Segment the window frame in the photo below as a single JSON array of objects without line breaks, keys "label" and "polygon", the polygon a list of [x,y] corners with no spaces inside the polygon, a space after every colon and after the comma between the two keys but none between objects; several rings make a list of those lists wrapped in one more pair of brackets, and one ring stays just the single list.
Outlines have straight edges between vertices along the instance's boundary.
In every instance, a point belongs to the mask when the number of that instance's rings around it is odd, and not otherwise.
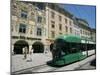
[{"label": "window frame", "polygon": [[40,16],[37,17],[37,22],[40,23],[42,23],[42,17]]},{"label": "window frame", "polygon": [[19,33],[26,33],[26,30],[27,26],[26,25],[21,23],[19,26]]},{"label": "window frame", "polygon": [[28,15],[27,11],[25,11],[21,10],[21,18],[27,19],[28,17]]},{"label": "window frame", "polygon": [[42,36],[42,28],[37,28],[37,36]]}]

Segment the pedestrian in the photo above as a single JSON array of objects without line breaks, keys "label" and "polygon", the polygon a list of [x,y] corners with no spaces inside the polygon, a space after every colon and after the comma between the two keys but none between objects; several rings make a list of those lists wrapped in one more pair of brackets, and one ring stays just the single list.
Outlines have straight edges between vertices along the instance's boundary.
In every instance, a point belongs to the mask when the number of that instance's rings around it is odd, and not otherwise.
[{"label": "pedestrian", "polygon": [[22,48],[24,58],[22,59],[25,59],[25,47]]},{"label": "pedestrian", "polygon": [[23,47],[23,49],[24,59],[27,59],[27,49],[28,51],[27,47]]},{"label": "pedestrian", "polygon": [[25,51],[25,47],[22,48],[23,53],[23,55]]},{"label": "pedestrian", "polygon": [[31,62],[32,60],[33,50],[35,49],[31,48],[30,52],[29,50],[28,58],[27,62]]}]

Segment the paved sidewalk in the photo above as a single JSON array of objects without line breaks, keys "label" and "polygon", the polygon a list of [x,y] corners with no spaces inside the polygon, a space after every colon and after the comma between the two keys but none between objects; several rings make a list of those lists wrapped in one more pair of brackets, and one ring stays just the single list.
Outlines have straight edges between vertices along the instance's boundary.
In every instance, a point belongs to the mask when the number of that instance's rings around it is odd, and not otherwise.
[{"label": "paved sidewalk", "polygon": [[12,69],[12,72],[18,71],[24,69],[32,67],[37,66],[44,64],[46,64],[47,61],[52,60],[52,58],[51,53],[47,54],[41,53],[34,53],[32,56],[32,61],[31,62],[27,62],[27,59],[24,60],[23,57],[25,57],[21,54],[22,55],[12,55],[12,67],[11,65]]}]

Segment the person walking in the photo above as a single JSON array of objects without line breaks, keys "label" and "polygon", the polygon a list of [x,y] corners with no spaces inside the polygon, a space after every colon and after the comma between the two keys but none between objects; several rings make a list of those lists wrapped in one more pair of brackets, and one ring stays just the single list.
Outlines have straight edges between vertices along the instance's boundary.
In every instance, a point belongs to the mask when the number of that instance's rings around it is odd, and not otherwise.
[{"label": "person walking", "polygon": [[25,47],[22,48],[23,54],[23,59],[25,59]]},{"label": "person walking", "polygon": [[31,48],[30,52],[29,50],[28,58],[27,62],[31,62],[32,60],[33,50],[35,49]]},{"label": "person walking", "polygon": [[27,47],[24,47],[23,49],[24,59],[27,59],[27,49],[28,51]]}]

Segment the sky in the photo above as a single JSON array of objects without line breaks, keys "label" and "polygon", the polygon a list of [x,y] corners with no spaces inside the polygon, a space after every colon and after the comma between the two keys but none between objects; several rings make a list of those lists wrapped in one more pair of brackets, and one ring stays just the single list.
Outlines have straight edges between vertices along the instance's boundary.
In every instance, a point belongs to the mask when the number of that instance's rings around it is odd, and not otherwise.
[{"label": "sky", "polygon": [[85,19],[89,24],[89,27],[94,28],[96,28],[96,7],[95,6],[83,5],[78,5],[68,4],[64,4],[60,6],[62,7],[66,10],[70,12],[75,16],[79,18]]}]

